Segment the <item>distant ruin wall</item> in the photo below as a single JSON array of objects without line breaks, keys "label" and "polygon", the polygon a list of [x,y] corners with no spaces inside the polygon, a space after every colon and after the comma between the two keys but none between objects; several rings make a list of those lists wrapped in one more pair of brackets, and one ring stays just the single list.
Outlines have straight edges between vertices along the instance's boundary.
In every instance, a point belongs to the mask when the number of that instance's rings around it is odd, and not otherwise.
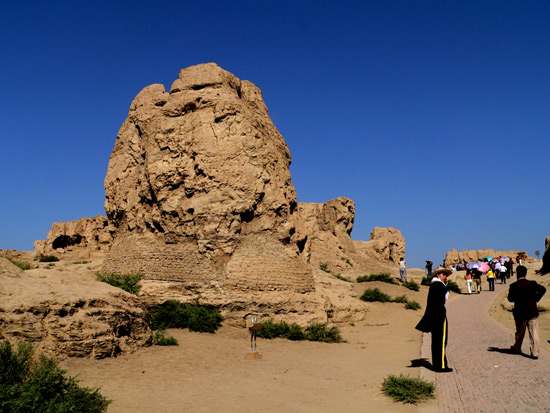
[{"label": "distant ruin wall", "polygon": [[447,251],[444,261],[444,267],[450,267],[460,263],[465,263],[476,262],[488,256],[495,257],[500,257],[505,256],[511,259],[516,263],[519,256],[523,255],[525,261],[530,262],[536,260],[528,255],[526,251],[513,250],[505,251],[495,251],[492,249],[468,250],[464,250],[460,252],[454,249],[448,252]]}]

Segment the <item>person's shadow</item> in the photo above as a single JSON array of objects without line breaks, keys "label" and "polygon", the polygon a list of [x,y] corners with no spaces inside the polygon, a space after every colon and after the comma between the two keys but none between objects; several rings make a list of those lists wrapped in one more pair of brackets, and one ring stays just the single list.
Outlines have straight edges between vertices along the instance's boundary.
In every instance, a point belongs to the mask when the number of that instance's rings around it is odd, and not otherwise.
[{"label": "person's shadow", "polygon": [[527,358],[532,358],[531,356],[521,352],[518,352],[509,347],[508,348],[488,347],[487,351],[492,352],[497,352],[505,354],[516,355],[520,355]]},{"label": "person's shadow", "polygon": [[433,365],[431,363],[428,359],[424,358],[421,358],[417,359],[411,360],[411,364],[406,367],[410,368],[423,367],[431,371],[434,371]]}]

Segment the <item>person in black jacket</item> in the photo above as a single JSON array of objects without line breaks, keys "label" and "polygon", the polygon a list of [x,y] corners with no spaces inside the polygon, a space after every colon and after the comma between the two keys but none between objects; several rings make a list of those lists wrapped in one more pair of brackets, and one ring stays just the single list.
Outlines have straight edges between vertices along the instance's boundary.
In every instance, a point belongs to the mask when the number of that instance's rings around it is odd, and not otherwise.
[{"label": "person in black jacket", "polygon": [[526,328],[529,332],[531,357],[538,360],[539,352],[538,312],[537,303],[546,292],[546,288],[534,281],[528,280],[525,278],[527,274],[527,268],[521,265],[516,268],[516,272],[518,280],[510,285],[509,289],[508,300],[514,303],[513,313],[516,326],[515,338],[515,342],[511,349],[517,354],[521,353],[521,348]]},{"label": "person in black jacket", "polygon": [[432,363],[433,367],[436,372],[450,372],[454,370],[447,365],[446,350],[448,330],[445,304],[449,295],[449,291],[446,283],[447,277],[453,274],[451,270],[443,268],[437,268],[432,274],[433,276],[428,293],[426,310],[424,315],[416,327],[417,330],[431,333],[431,343]]}]

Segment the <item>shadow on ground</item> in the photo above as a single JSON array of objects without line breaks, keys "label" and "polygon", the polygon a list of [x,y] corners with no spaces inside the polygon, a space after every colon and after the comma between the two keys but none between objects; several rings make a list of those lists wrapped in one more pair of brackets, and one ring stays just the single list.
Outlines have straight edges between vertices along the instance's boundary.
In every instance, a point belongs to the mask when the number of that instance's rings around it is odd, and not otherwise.
[{"label": "shadow on ground", "polygon": [[434,371],[433,365],[431,363],[428,359],[424,358],[421,358],[417,359],[411,360],[411,364],[406,367],[410,368],[423,367],[431,371]]},{"label": "shadow on ground", "polygon": [[508,348],[488,347],[487,351],[492,352],[499,352],[505,354],[516,355],[520,355],[527,358],[532,358],[531,356],[521,352],[519,353],[514,350],[513,349],[508,347]]}]

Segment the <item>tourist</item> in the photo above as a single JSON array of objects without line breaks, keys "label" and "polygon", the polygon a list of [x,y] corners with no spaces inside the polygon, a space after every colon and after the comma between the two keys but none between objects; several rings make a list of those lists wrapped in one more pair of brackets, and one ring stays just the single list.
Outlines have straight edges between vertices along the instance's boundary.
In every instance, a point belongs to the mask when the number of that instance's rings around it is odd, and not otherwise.
[{"label": "tourist", "polygon": [[425,268],[426,270],[426,275],[428,279],[431,279],[433,264],[433,262],[427,259]]},{"label": "tourist", "polygon": [[448,329],[445,304],[449,294],[449,290],[446,283],[447,277],[453,274],[451,270],[444,268],[438,268],[433,272],[433,276],[428,293],[426,309],[422,318],[416,327],[417,330],[431,333],[431,344],[432,364],[435,372],[453,372],[452,368],[448,367],[446,355],[446,349],[448,334]]},{"label": "tourist", "polygon": [[401,257],[399,263],[400,282],[407,282],[406,266],[406,262],[403,257]]},{"label": "tourist", "polygon": [[502,283],[506,284],[507,272],[508,272],[506,267],[505,265],[501,265],[499,269],[500,278],[501,280],[501,285]]},{"label": "tourist", "polygon": [[487,279],[489,286],[489,291],[495,291],[494,285],[495,279],[495,273],[492,268],[487,272]]},{"label": "tourist", "polygon": [[482,273],[477,269],[479,268],[473,268],[472,271],[472,276],[474,284],[475,292],[479,295],[482,289],[482,284],[481,279]]},{"label": "tourist", "polygon": [[530,340],[530,351],[532,359],[538,359],[539,353],[538,310],[537,303],[546,292],[546,288],[534,281],[526,280],[527,268],[523,266],[518,266],[516,272],[518,280],[510,285],[509,289],[508,300],[514,303],[513,313],[516,327],[515,338],[515,343],[511,348],[514,353],[520,354],[522,344],[525,334],[525,330],[528,329]]},{"label": "tourist", "polygon": [[507,262],[506,260],[504,264],[507,269],[507,278],[510,278],[513,274],[513,263],[511,259],[510,258]]},{"label": "tourist", "polygon": [[471,269],[466,269],[465,279],[466,281],[468,290],[468,294],[471,295],[472,291],[472,278]]}]

